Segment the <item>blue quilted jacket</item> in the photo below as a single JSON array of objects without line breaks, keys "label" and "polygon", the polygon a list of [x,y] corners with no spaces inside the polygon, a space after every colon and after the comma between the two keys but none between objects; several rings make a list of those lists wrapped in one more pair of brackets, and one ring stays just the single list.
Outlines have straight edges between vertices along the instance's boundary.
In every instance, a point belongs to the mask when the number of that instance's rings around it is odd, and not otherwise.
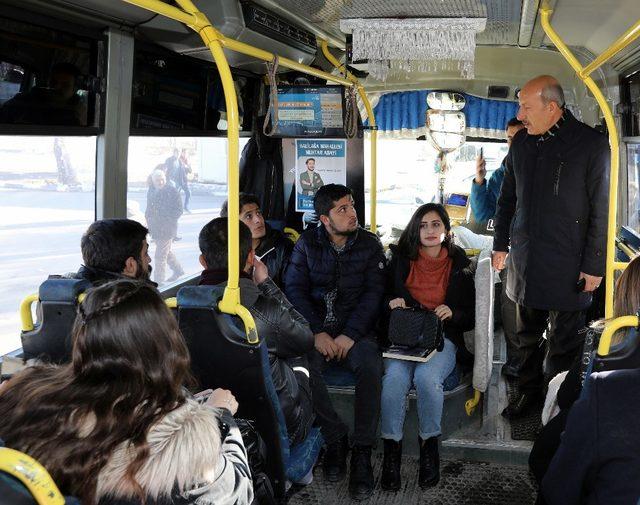
[{"label": "blue quilted jacket", "polygon": [[[366,337],[373,337],[374,328],[381,309],[385,286],[385,258],[381,243],[375,235],[361,228],[348,241],[343,252],[339,256],[332,246],[324,226],[306,230],[301,236],[294,247],[284,279],[286,296],[294,306],[308,321],[314,334],[327,330],[333,337],[344,334],[356,341]],[[337,287],[337,298],[334,304],[337,323],[332,331],[325,327],[326,307],[324,295]]]}]

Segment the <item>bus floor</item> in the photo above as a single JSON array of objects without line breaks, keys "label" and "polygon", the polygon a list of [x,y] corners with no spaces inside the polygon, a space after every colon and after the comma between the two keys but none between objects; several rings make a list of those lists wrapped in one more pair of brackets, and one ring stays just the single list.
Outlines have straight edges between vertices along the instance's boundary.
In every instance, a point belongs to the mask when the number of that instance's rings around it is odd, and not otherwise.
[{"label": "bus floor", "polygon": [[[418,469],[418,458],[414,456],[404,456],[402,467],[402,488],[396,492],[381,491],[379,480],[382,462],[382,453],[374,453],[374,473],[376,480],[376,486],[372,497],[361,503],[374,505],[393,504],[464,505],[534,505],[536,497],[536,485],[526,466],[517,466],[486,462],[445,459],[441,460],[441,480],[435,487],[423,490],[417,485]],[[348,478],[337,484],[324,481],[321,465],[314,468],[314,480],[310,485],[301,489],[290,498],[289,505],[312,505],[329,503],[333,505],[352,504],[348,491]]]}]

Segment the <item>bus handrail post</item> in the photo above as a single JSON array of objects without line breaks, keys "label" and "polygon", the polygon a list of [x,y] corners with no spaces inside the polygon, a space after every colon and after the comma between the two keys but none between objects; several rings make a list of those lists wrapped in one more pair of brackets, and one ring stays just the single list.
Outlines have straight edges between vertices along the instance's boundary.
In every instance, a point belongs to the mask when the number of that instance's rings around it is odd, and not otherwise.
[{"label": "bus handrail post", "polygon": [[[553,11],[545,0],[540,10],[541,23],[545,33],[574,70],[578,76],[592,93],[603,113],[608,131],[611,153],[607,242],[606,250],[605,293],[605,318],[609,319],[613,317],[614,276],[615,270],[623,270],[627,263],[615,262],[615,247],[617,200],[619,169],[619,149],[618,134],[613,115],[604,95],[576,58],[550,24],[550,16]],[[609,58],[615,53],[611,53],[608,57]],[[617,50],[622,49],[621,45]]]},{"label": "bus handrail post", "polygon": [[638,328],[640,321],[638,316],[622,316],[607,322],[600,338],[597,354],[600,356],[605,356],[609,354],[613,334],[620,329],[626,327],[633,327]]}]

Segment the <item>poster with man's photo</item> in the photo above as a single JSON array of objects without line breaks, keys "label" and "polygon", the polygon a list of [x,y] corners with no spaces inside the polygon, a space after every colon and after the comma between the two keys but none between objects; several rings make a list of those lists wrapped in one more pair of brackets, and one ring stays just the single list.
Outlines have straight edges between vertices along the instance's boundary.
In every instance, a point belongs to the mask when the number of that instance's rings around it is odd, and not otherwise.
[{"label": "poster with man's photo", "polygon": [[346,185],[346,140],[340,139],[296,139],[296,159],[295,176],[296,192],[296,211],[303,212],[313,210],[313,201],[315,194],[320,187],[330,183]]}]

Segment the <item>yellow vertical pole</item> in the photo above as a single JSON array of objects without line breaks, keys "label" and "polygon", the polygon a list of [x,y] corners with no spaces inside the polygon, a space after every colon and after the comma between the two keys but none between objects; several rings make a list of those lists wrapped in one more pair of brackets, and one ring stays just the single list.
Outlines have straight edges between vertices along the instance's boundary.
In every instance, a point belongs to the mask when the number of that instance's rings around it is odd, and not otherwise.
[{"label": "yellow vertical pole", "polygon": [[320,39],[321,48],[325,57],[335,68],[344,73],[349,81],[356,87],[367,112],[371,134],[370,142],[371,150],[371,167],[370,190],[370,228],[373,233],[376,233],[377,219],[377,126],[374,113],[369,100],[364,89],[355,76],[348,72],[345,66],[340,63],[329,51],[327,40]]},{"label": "yellow vertical pole", "polygon": [[550,16],[552,12],[546,2],[540,10],[542,27],[547,35],[591,92],[602,110],[608,130],[611,152],[611,159],[609,197],[608,230],[606,253],[606,269],[605,280],[606,284],[605,305],[605,318],[613,318],[614,274],[616,269],[615,256],[615,246],[618,180],[619,172],[619,149],[618,134],[613,115],[609,106],[604,96],[591,77],[587,75],[583,76],[584,69],[575,57],[550,25]]}]

